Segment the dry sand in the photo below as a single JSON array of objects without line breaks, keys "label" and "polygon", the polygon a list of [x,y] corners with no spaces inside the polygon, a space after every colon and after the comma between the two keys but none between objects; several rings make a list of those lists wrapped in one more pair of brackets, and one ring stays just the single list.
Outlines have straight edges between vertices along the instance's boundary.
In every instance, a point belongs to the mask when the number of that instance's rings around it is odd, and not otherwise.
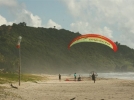
[{"label": "dry sand", "polygon": [[46,76],[50,79],[46,81],[40,81],[36,83],[28,82],[22,82],[20,87],[17,83],[12,84],[16,86],[19,88],[17,89],[11,88],[9,84],[5,84],[3,85],[7,87],[5,90],[6,95],[1,96],[0,100],[134,100],[134,81],[130,80],[113,79],[97,78],[95,84],[91,79],[87,78],[83,78],[83,81],[64,81],[67,79],[71,79],[71,76],[62,76],[62,80],[60,82],[58,79],[58,75],[44,75]]}]

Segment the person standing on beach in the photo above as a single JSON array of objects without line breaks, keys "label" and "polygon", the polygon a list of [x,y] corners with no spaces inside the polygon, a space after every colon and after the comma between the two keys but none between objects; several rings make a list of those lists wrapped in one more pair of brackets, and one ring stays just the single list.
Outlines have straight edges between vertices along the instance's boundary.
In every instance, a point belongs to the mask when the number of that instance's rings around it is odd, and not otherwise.
[{"label": "person standing on beach", "polygon": [[94,82],[95,84],[95,75],[93,71],[92,78],[92,79]]},{"label": "person standing on beach", "polygon": [[61,75],[59,73],[59,81],[61,81]]},{"label": "person standing on beach", "polygon": [[76,73],[74,73],[74,78],[76,82]]}]

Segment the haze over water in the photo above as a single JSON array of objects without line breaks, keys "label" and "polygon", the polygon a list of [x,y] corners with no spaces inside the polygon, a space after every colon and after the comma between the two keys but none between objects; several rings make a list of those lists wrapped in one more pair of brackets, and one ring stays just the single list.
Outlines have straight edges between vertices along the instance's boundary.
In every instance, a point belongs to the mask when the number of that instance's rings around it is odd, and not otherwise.
[{"label": "haze over water", "polygon": [[[134,72],[118,72],[120,73],[115,72],[112,72],[108,73],[96,73],[99,75],[96,77],[107,78],[116,78],[121,79],[134,80]],[[90,77],[88,76],[92,74],[91,73],[89,74],[80,74],[83,76]]]},{"label": "haze over water", "polygon": [[98,73],[98,77],[111,78],[125,79],[130,80],[134,80],[134,72],[122,72],[118,73]]}]

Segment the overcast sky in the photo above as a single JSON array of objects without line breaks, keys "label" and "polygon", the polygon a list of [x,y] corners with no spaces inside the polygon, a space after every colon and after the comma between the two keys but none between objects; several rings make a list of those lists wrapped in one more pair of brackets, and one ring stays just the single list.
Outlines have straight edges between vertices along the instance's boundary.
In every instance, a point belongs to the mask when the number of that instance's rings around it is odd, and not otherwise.
[{"label": "overcast sky", "polygon": [[134,0],[0,0],[0,25],[6,24],[7,25],[12,25],[12,23],[15,23],[26,22],[28,26],[39,27],[43,27],[47,28],[55,26],[59,29],[63,28],[74,32],[79,32],[83,34],[95,33],[103,35],[109,38],[114,41],[118,41],[120,43],[124,45],[128,45],[130,48],[134,48]]}]

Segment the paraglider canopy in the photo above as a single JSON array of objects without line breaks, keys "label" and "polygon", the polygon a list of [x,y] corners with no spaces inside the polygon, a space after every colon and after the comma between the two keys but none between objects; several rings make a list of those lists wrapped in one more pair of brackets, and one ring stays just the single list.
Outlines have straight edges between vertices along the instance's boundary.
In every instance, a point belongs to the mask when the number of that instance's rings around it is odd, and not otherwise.
[{"label": "paraglider canopy", "polygon": [[69,48],[75,44],[83,42],[95,42],[103,44],[109,47],[115,51],[116,52],[117,51],[117,47],[115,43],[111,40],[104,36],[97,34],[88,34],[84,35],[81,35],[75,38],[69,43],[68,48],[69,49],[71,49]]}]

